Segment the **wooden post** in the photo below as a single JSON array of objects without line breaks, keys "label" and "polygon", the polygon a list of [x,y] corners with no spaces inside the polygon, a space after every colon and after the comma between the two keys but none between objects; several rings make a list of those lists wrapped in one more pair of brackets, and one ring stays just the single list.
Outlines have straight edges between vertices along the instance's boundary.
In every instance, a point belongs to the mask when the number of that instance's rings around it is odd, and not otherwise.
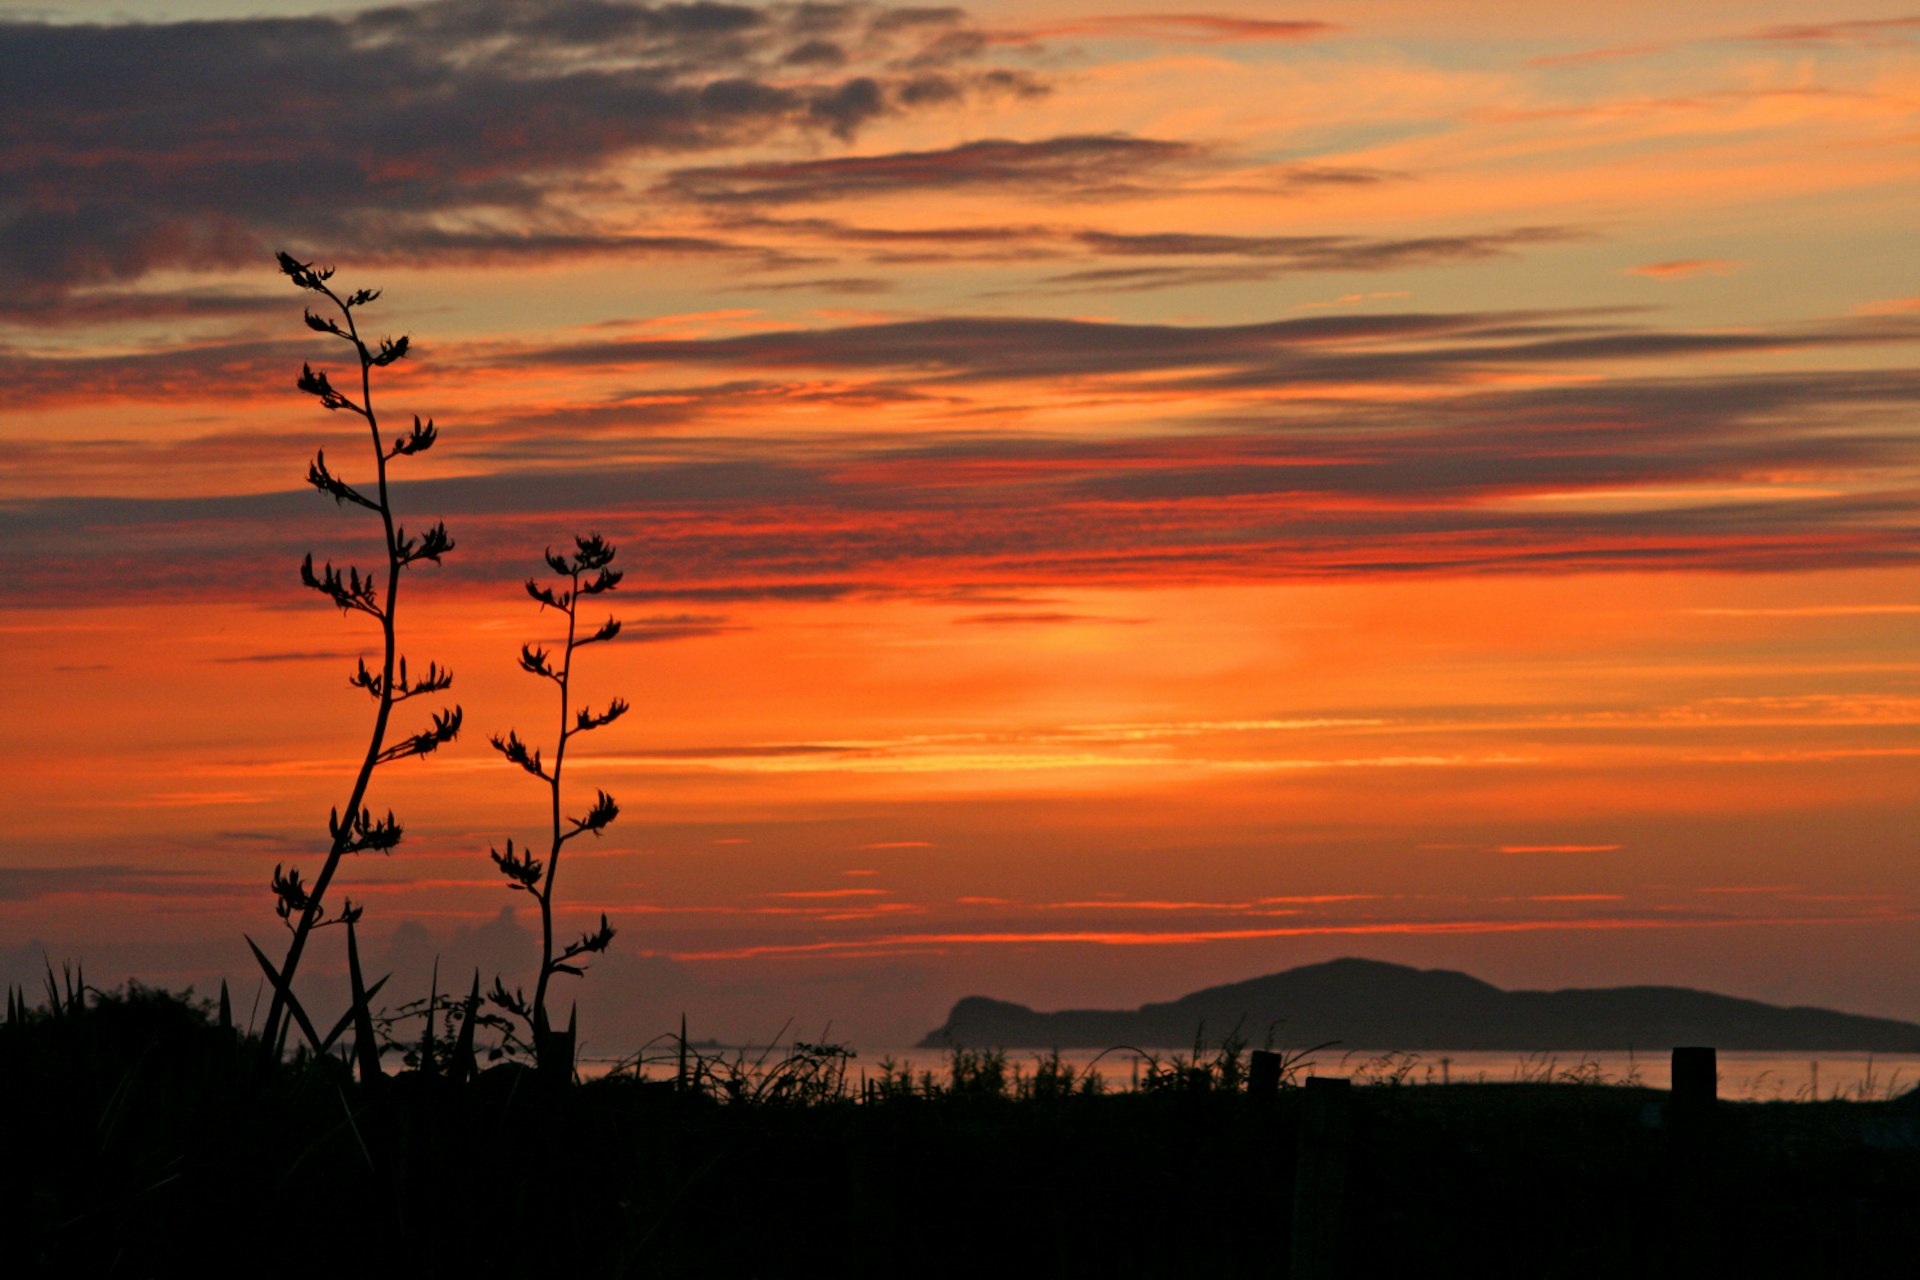
[{"label": "wooden post", "polygon": [[1717,1055],[1714,1047],[1676,1047],[1672,1052],[1671,1105],[1684,1111],[1709,1111],[1717,1099]]},{"label": "wooden post", "polygon": [[1281,1055],[1275,1052],[1264,1050],[1254,1050],[1251,1055],[1248,1083],[1249,1095],[1259,1097],[1276,1097],[1280,1088]]},{"label": "wooden post", "polygon": [[1303,1091],[1290,1246],[1289,1280],[1325,1280],[1350,1273],[1344,1254],[1343,1216],[1349,1154],[1351,1082],[1346,1078],[1308,1077]]},{"label": "wooden post", "polygon": [[1713,1188],[1713,1141],[1717,1100],[1717,1053],[1713,1047],[1676,1047],[1672,1054],[1671,1090],[1666,1114],[1669,1166],[1670,1257],[1673,1270],[1688,1274],[1714,1271]]}]

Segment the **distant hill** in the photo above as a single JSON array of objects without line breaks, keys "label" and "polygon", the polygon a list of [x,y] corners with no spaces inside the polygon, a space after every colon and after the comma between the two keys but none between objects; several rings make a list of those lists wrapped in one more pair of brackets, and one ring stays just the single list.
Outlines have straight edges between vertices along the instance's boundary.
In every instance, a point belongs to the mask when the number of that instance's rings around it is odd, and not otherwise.
[{"label": "distant hill", "polygon": [[1783,1007],[1680,987],[1649,986],[1551,991],[1506,991],[1457,971],[1419,969],[1350,957],[1212,988],[1131,1011],[1079,1010],[1039,1012],[1018,1004],[975,996],[959,1000],[943,1026],[922,1039],[922,1049],[952,1046],[1018,1048],[1191,1047],[1200,1028],[1213,1044],[1235,1028],[1257,1047],[1272,1028],[1275,1045],[1301,1048],[1332,1040],[1351,1048],[1530,1052],[1639,1049],[1658,1052],[1683,1044],[1709,1045],[1728,1051],[1920,1053],[1920,1025],[1808,1007]]}]

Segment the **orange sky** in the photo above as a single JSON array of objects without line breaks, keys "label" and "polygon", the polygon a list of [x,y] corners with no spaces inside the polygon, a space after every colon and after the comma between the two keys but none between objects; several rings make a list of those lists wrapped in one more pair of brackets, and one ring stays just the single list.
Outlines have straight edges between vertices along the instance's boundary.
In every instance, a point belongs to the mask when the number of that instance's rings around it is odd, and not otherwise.
[{"label": "orange sky", "polygon": [[[316,869],[367,725],[345,676],[378,638],[299,587],[300,556],[365,561],[376,524],[297,486],[315,447],[349,478],[368,468],[365,442],[292,389],[301,362],[332,360],[270,257],[281,246],[387,293],[364,315],[417,348],[375,384],[390,423],[431,414],[444,436],[396,490],[403,523],[448,522],[457,550],[405,582],[402,650],[454,666],[468,730],[453,748],[382,772],[372,801],[406,822],[403,846],[342,873],[384,963],[526,968],[533,953],[486,849],[539,832],[541,794],[486,747],[491,732],[550,739],[549,712],[513,658],[552,630],[517,585],[577,530],[620,546],[622,640],[583,659],[589,698],[628,697],[636,713],[580,746],[570,778],[619,797],[621,822],[567,864],[565,929],[613,920],[616,950],[577,990],[609,1042],[662,1030],[681,1012],[723,1037],[826,1024],[870,1046],[917,1038],[969,991],[1049,1006],[1137,1003],[1345,953],[1466,969],[1507,987],[1669,982],[1920,1019],[1920,982],[1887,960],[1920,944],[1919,275],[1910,264],[1920,161],[1920,20],[1880,3],[1820,17],[1786,4],[1609,7],[1605,21],[1522,6],[1379,3],[1168,14],[1077,2],[939,11],[458,2],[363,13],[183,4],[176,23],[137,30],[82,2],[0,31],[0,550],[8,828],[0,837],[0,956],[14,982],[71,956],[102,977],[253,984],[241,936],[276,933],[266,880],[276,862]],[[330,937],[310,965],[317,984],[342,964]]]}]

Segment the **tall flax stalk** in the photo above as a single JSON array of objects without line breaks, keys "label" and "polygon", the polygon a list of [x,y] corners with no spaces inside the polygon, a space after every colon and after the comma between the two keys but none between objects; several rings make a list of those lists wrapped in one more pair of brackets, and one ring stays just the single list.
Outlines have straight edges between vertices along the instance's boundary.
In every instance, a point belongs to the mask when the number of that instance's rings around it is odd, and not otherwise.
[{"label": "tall flax stalk", "polygon": [[329,284],[333,272],[280,253],[277,262],[295,286],[323,299],[322,314],[305,311],[306,326],[351,346],[359,366],[359,396],[334,388],[327,375],[304,364],[297,386],[328,410],[361,417],[369,432],[375,483],[371,492],[355,487],[331,471],[321,450],[310,465],[307,482],[341,506],[352,504],[379,516],[387,563],[384,576],[352,567],[337,570],[328,560],[316,574],[311,553],[302,561],[300,580],[346,614],[361,614],[379,624],[382,642],[381,666],[373,672],[362,658],[348,683],[364,691],[376,705],[369,739],[344,805],[329,814],[329,847],[322,869],[309,889],[297,869],[276,866],[272,882],[278,916],[291,933],[283,961],[276,967],[249,936],[248,940],[275,993],[263,1029],[263,1044],[275,1049],[284,1042],[288,1014],[315,1048],[326,1044],[292,990],[295,974],[314,930],[328,925],[347,924],[349,935],[362,910],[346,899],[331,916],[324,901],[345,856],[364,851],[388,852],[400,842],[403,831],[391,812],[377,818],[365,802],[376,768],[396,760],[428,754],[456,738],[463,714],[458,706],[433,713],[427,728],[388,745],[389,722],[397,703],[449,688],[453,675],[433,662],[413,676],[397,650],[396,621],[402,572],[422,561],[438,562],[454,545],[441,523],[414,537],[396,522],[390,499],[388,466],[396,460],[426,451],[438,437],[433,423],[414,416],[411,430],[384,439],[373,399],[372,373],[407,356],[409,338],[382,339],[372,347],[361,336],[355,313],[378,297],[378,289],[339,293]]},{"label": "tall flax stalk", "polygon": [[622,624],[611,616],[590,634],[580,634],[579,615],[581,599],[612,591],[624,575],[609,567],[616,550],[597,534],[575,538],[576,551],[570,556],[546,552],[547,567],[566,581],[556,589],[528,579],[525,590],[542,607],[564,615],[567,629],[557,659],[545,649],[523,644],[519,660],[522,670],[556,685],[560,727],[550,763],[512,732],[491,738],[492,745],[510,762],[546,784],[549,794],[549,837],[545,867],[529,847],[516,852],[512,839],[490,855],[514,890],[527,892],[539,903],[542,925],[542,954],[534,994],[530,1002],[521,991],[508,992],[497,978],[492,1000],[526,1021],[531,1029],[538,1063],[545,1071],[571,1072],[573,1048],[570,1037],[554,1037],[547,1010],[548,985],[555,974],[581,975],[580,956],[605,950],[615,934],[602,913],[599,928],[555,952],[553,911],[557,874],[565,843],[587,832],[597,836],[619,815],[617,802],[602,789],[585,816],[563,817],[562,780],[568,746],[574,737],[610,724],[626,713],[630,705],[616,696],[600,713],[572,703],[575,655],[585,646],[613,640]]}]

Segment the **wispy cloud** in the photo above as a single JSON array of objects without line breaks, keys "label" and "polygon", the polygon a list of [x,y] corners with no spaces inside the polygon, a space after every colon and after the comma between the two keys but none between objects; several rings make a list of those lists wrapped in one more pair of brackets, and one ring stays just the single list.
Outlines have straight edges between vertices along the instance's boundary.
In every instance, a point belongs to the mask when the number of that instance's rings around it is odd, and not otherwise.
[{"label": "wispy cloud", "polygon": [[1343,29],[1335,24],[1316,20],[1275,20],[1211,14],[1149,13],[1092,16],[1059,22],[1037,24],[1019,31],[1019,38],[1037,40],[1084,36],[1180,43],[1215,44],[1249,42],[1292,42],[1329,36]]},{"label": "wispy cloud", "polygon": [[1794,45],[1861,44],[1872,46],[1905,46],[1920,42],[1920,15],[1885,19],[1862,19],[1776,25],[1753,32],[1746,38],[1763,42]]},{"label": "wispy cloud", "polygon": [[1729,275],[1744,268],[1748,264],[1738,260],[1714,258],[1689,258],[1654,262],[1627,268],[1628,273],[1659,279],[1682,279],[1704,274],[1719,276]]},{"label": "wispy cloud", "polygon": [[1792,924],[1845,924],[1893,919],[1884,912],[1871,915],[1730,917],[1671,913],[1654,916],[1619,916],[1524,919],[1480,918],[1306,925],[1232,929],[935,931],[679,952],[672,957],[680,961],[710,961],[784,957],[852,955],[904,947],[1084,946],[1107,947],[1189,946],[1311,936],[1448,936],[1526,933],[1747,927]]},{"label": "wispy cloud", "polygon": [[56,867],[0,867],[0,902],[27,902],[65,895],[100,896],[128,896],[146,898],[186,898],[228,896],[257,891],[257,884],[235,881],[201,871],[183,871],[128,864],[87,864]]},{"label": "wispy cloud", "polygon": [[1616,844],[1593,844],[1550,843],[1546,844],[1511,844],[1499,846],[1498,851],[1503,854],[1578,854],[1619,852],[1623,846]]},{"label": "wispy cloud", "polygon": [[1095,200],[1135,192],[1150,173],[1199,160],[1204,153],[1191,143],[1114,134],[1066,136],[1035,141],[979,140],[940,150],[835,157],[826,159],[687,168],[676,171],[665,184],[672,193],[703,203],[765,205],[834,201],[898,194],[925,194],[982,189]]}]

